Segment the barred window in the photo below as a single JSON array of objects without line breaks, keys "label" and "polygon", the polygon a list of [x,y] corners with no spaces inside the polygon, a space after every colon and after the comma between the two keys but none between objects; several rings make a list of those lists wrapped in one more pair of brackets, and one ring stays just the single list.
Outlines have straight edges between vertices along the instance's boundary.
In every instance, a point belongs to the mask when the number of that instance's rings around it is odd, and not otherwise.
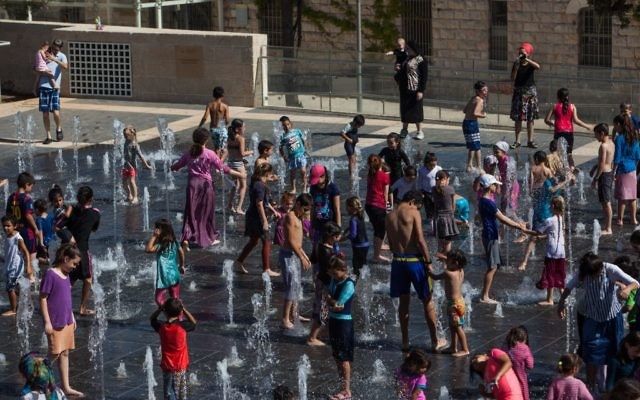
[{"label": "barred window", "polygon": [[432,4],[431,0],[404,0],[402,10],[402,29],[403,35],[406,39],[415,41],[420,48],[425,56],[430,56],[432,53]]},{"label": "barred window", "polygon": [[606,67],[611,67],[612,61],[612,17],[610,14],[604,15],[599,15],[591,8],[586,8],[580,9],[579,16],[578,32],[579,40],[579,65],[585,66]]},{"label": "barred window", "polygon": [[283,35],[282,10],[282,1],[280,0],[263,1],[259,11],[259,17],[260,33],[267,34],[268,44],[270,46],[284,46]]},{"label": "barred window", "polygon": [[508,17],[507,0],[490,0],[490,23],[489,64],[491,69],[506,69],[508,66],[506,61],[508,60],[508,38],[507,33],[508,29]]}]

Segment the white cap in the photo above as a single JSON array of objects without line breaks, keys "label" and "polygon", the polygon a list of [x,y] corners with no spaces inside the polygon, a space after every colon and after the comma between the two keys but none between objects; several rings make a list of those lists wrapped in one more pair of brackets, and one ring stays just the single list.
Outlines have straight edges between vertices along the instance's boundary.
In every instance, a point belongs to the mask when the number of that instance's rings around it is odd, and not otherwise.
[{"label": "white cap", "polygon": [[494,184],[502,185],[493,175],[489,174],[483,174],[480,178],[479,182],[482,187],[487,188]]},{"label": "white cap", "polygon": [[506,153],[508,153],[510,148],[508,143],[504,141],[500,141],[496,143],[495,144],[494,146]]}]

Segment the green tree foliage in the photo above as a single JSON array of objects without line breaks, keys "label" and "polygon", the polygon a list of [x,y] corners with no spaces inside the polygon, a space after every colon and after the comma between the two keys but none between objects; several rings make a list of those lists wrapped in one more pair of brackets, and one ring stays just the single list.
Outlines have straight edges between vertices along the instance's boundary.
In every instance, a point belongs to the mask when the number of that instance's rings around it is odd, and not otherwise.
[{"label": "green tree foliage", "polygon": [[630,23],[632,19],[640,20],[640,1],[636,0],[588,0],[589,5],[593,7],[598,14],[610,14],[618,17],[623,28],[627,27]]}]

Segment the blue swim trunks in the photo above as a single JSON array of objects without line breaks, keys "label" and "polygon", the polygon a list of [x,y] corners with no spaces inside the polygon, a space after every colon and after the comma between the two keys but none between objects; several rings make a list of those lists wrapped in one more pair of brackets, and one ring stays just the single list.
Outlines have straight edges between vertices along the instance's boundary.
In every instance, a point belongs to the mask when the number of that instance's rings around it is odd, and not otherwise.
[{"label": "blue swim trunks", "polygon": [[60,110],[60,94],[59,90],[43,87],[39,87],[39,112],[51,112]]},{"label": "blue swim trunks", "polygon": [[393,298],[405,295],[410,294],[410,288],[412,284],[419,298],[424,300],[430,297],[430,290],[428,280],[425,271],[425,265],[422,256],[414,254],[394,254],[391,266],[390,295]]},{"label": "blue swim trunks", "polygon": [[463,122],[462,127],[467,149],[471,151],[476,151],[481,149],[480,136],[479,125],[477,120],[471,120],[465,119]]},{"label": "blue swim trunks", "polygon": [[290,158],[288,162],[288,169],[290,170],[301,169],[306,168],[307,160],[306,162],[306,158],[303,154],[302,156]]},{"label": "blue swim trunks", "polygon": [[222,127],[215,128],[210,128],[210,132],[214,149],[217,150],[226,148],[227,143],[228,135],[227,129]]}]

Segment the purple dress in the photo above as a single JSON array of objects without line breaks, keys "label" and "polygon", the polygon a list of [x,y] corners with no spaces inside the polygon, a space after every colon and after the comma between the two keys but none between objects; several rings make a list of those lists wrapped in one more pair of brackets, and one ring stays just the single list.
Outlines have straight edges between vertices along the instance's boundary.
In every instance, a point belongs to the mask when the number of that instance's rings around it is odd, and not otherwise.
[{"label": "purple dress", "polygon": [[174,171],[186,166],[188,170],[188,182],[182,236],[181,240],[196,243],[202,247],[208,247],[217,239],[218,233],[215,227],[215,192],[211,172],[212,168],[228,173],[229,169],[212,150],[204,149],[198,157],[192,157],[190,152],[186,152],[172,167]]}]

